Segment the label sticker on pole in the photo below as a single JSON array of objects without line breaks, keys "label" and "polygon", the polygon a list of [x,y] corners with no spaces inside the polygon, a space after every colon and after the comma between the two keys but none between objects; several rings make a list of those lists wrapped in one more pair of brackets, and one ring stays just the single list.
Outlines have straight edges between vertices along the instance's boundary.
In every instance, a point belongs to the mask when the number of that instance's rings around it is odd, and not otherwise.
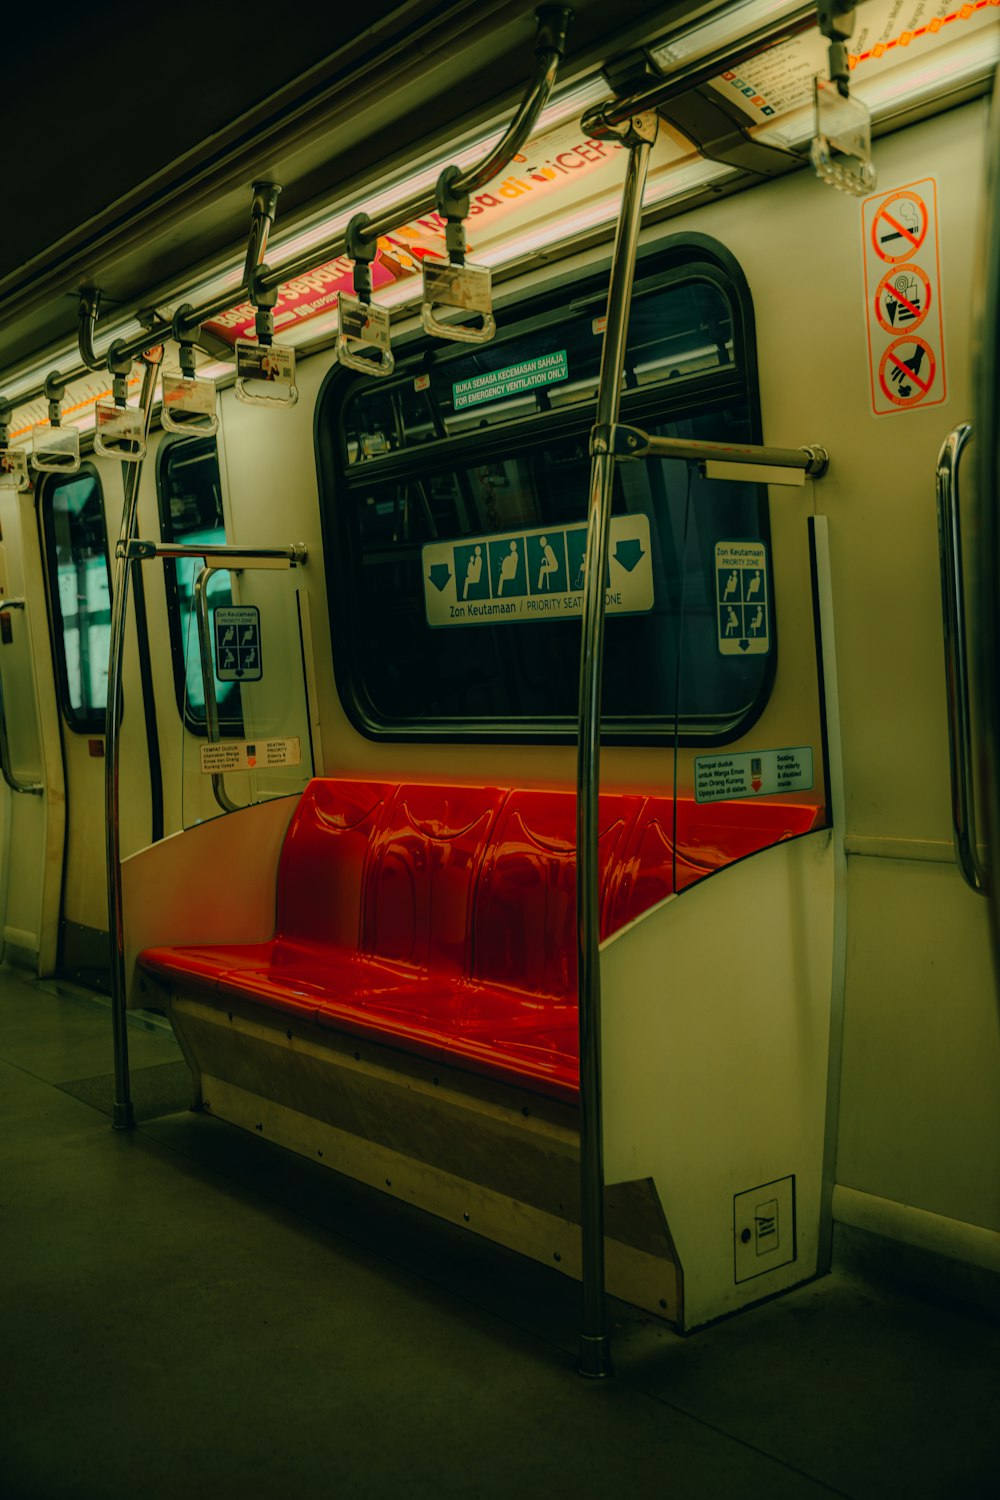
[{"label": "label sticker on pole", "polygon": [[927,177],[909,185],[866,199],[862,204],[865,299],[872,414],[885,415],[939,404],[947,398],[945,371],[936,181]]},{"label": "label sticker on pole", "polygon": [[[581,617],[587,553],[587,526],[583,523],[575,526],[542,528],[426,544],[422,551],[426,619],[431,628],[456,625],[507,624]],[[604,580],[607,615],[643,613],[653,609],[654,589],[648,517],[638,513],[611,518],[608,562]]]},{"label": "label sticker on pole", "polygon": [[256,606],[219,607],[214,610],[213,617],[215,652],[215,673],[220,681],[256,682],[262,679],[260,611]]},{"label": "label sticker on pole", "polygon": [[731,656],[767,655],[771,648],[769,591],[766,545],[758,541],[719,541],[714,548],[716,591],[717,643],[720,655]]}]

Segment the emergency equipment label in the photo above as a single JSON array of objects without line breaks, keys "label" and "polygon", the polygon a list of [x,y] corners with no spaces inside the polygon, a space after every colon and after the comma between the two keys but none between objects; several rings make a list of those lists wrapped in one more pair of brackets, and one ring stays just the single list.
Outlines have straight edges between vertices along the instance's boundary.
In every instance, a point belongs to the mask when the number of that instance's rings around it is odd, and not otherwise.
[{"label": "emergency equipment label", "polygon": [[[587,552],[587,525],[541,528],[425,545],[422,550],[426,619],[432,628],[454,625],[495,624],[581,617]],[[654,591],[648,517],[639,513],[611,518],[608,562],[605,574],[605,605],[608,615],[646,612],[653,608]]]},{"label": "emergency equipment label", "polygon": [[475,405],[557,383],[568,378],[568,359],[566,350],[561,350],[510,366],[456,382],[452,386],[455,411]]},{"label": "emergency equipment label", "polygon": [[301,745],[299,736],[251,741],[227,740],[214,743],[204,744],[200,747],[201,769],[202,774],[214,774],[301,765]]},{"label": "emergency equipment label", "polygon": [[221,681],[237,681],[254,682],[262,679],[260,612],[256,606],[218,607],[214,610],[215,668],[217,678]]},{"label": "emergency equipment label", "polygon": [[870,387],[873,414],[880,415],[939,404],[946,399],[940,266],[935,179],[930,178],[863,200],[862,221]]},{"label": "emergency equipment label", "polygon": [[715,565],[718,649],[721,654],[736,656],[769,654],[770,649],[769,602],[767,576],[767,557],[765,543],[756,541],[721,541],[715,544]]},{"label": "emergency equipment label", "polygon": [[695,797],[697,804],[812,789],[814,777],[813,752],[811,746],[725,755],[695,757]]}]

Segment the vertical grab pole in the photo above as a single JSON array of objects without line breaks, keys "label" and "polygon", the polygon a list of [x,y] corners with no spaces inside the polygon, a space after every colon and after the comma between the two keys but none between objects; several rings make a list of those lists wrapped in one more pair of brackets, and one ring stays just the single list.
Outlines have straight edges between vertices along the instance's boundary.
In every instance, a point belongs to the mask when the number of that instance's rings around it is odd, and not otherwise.
[{"label": "vertical grab pole", "polygon": [[[105,786],[106,847],[115,1085],[113,1128],[130,1130],[135,1124],[131,1095],[128,1052],[120,855],[119,796],[120,726],[124,640],[130,570],[127,545],[134,538],[141,462],[130,464],[124,478],[124,498],[120,533],[115,555],[105,734],[106,738]],[[160,346],[145,353],[140,405],[143,415],[143,438],[148,438],[155,386],[164,349]]]},{"label": "vertical grab pole", "polygon": [[579,999],[581,1248],[583,1292],[579,1360],[579,1373],[592,1379],[609,1375],[611,1367],[605,1302],[603,1134],[601,1079],[600,904],[598,854],[598,802],[605,589],[615,458],[607,433],[618,417],[636,253],[649,153],[657,134],[658,118],[655,112],[632,117],[619,134],[629,153],[611,272],[593,439],[581,645],[577,786],[577,895]]}]

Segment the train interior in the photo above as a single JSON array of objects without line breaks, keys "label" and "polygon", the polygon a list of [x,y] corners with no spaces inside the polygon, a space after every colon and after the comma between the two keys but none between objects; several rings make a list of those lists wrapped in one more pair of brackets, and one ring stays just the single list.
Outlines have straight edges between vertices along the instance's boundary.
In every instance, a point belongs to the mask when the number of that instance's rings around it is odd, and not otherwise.
[{"label": "train interior", "polygon": [[[992,1495],[1000,1452],[1000,736],[996,349],[1000,346],[1000,5],[912,0],[543,6],[414,0],[275,41],[264,87],[254,5],[215,88],[191,73],[189,106],[119,130],[119,149],[12,225],[0,249],[0,1205],[4,1252],[0,1489],[15,1500],[141,1495],[600,1493],[912,1496]],[[124,34],[100,49],[94,88],[52,123],[86,135],[135,48]],[[171,36],[197,9],[149,20],[150,98]],[[205,16],[201,55],[223,55],[232,23]],[[32,108],[19,75],[3,109]]]}]

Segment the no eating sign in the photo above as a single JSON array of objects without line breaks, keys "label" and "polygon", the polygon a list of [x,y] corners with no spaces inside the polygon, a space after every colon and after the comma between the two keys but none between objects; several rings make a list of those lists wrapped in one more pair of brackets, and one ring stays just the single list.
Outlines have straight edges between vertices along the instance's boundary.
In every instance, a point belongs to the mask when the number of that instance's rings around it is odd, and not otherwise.
[{"label": "no eating sign", "polygon": [[942,403],[946,398],[940,267],[935,179],[929,178],[863,200],[862,223],[870,387],[873,413],[878,416]]}]

